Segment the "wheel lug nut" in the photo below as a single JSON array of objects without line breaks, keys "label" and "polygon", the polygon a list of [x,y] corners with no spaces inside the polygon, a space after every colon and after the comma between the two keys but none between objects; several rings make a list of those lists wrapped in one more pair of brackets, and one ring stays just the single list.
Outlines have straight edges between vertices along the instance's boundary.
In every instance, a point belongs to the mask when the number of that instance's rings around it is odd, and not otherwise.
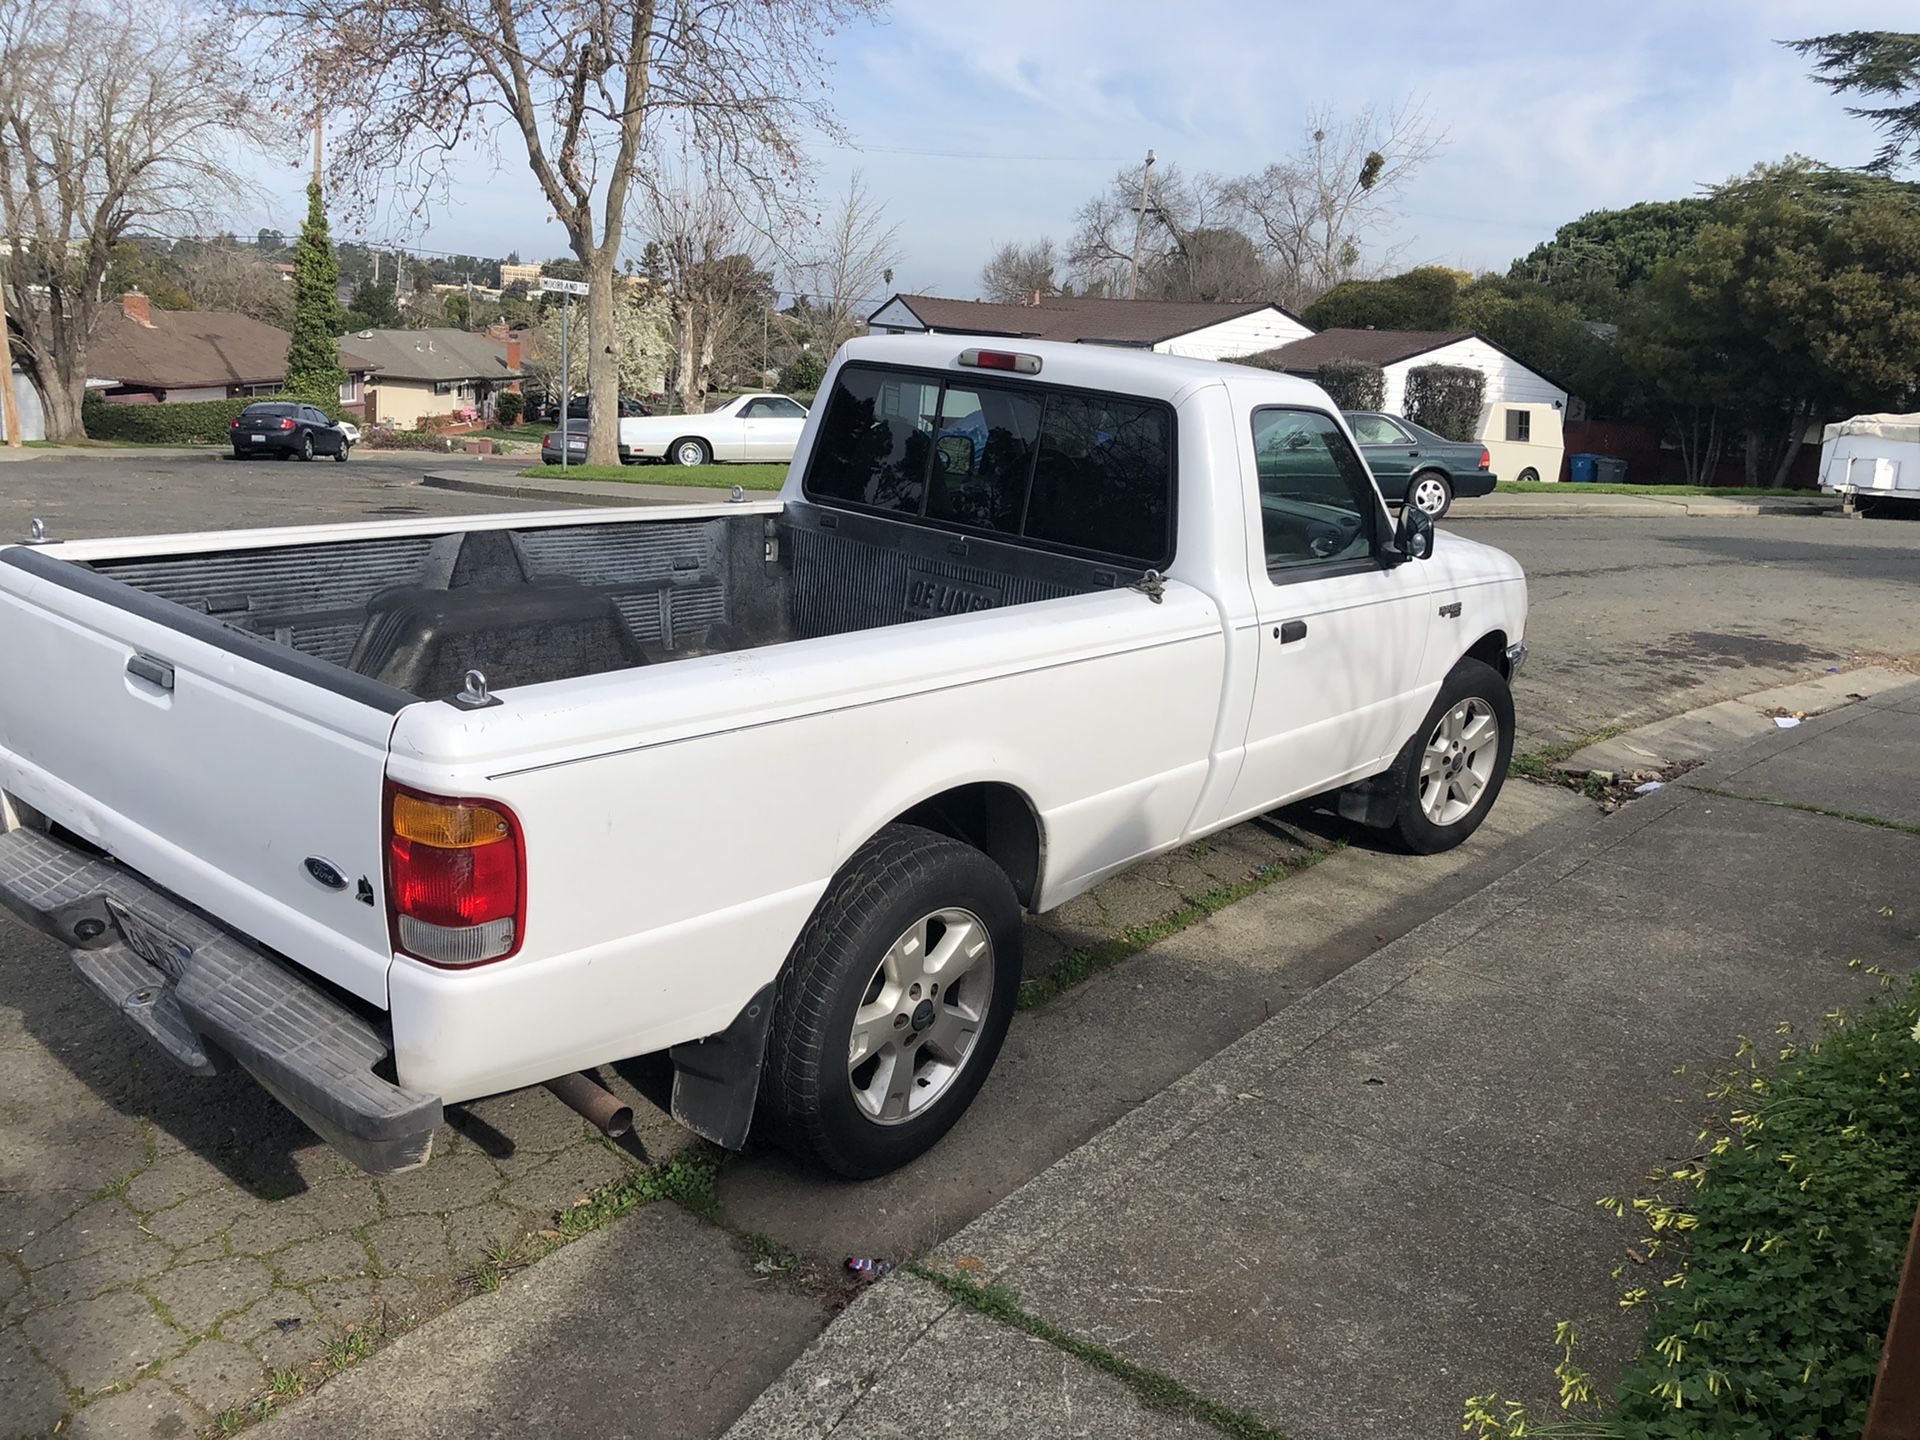
[{"label": "wheel lug nut", "polygon": [[909,989],[909,997],[916,1000],[920,998],[921,994],[921,986],[916,981]]},{"label": "wheel lug nut", "polygon": [[903,1014],[897,1014],[893,1021],[895,1028],[900,1028],[905,1026],[908,1022],[908,1017]]}]

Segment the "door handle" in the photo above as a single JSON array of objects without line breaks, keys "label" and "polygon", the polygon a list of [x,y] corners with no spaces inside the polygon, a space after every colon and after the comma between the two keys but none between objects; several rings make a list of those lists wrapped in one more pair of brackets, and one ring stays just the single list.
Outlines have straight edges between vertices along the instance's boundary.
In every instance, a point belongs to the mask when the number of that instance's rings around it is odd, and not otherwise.
[{"label": "door handle", "polygon": [[153,656],[135,653],[127,662],[126,671],[129,675],[161,690],[170,692],[174,689],[175,677],[174,666],[170,663]]},{"label": "door handle", "polygon": [[1290,643],[1303,639],[1307,633],[1307,623],[1303,620],[1296,619],[1287,621],[1275,628],[1274,634],[1283,644]]}]

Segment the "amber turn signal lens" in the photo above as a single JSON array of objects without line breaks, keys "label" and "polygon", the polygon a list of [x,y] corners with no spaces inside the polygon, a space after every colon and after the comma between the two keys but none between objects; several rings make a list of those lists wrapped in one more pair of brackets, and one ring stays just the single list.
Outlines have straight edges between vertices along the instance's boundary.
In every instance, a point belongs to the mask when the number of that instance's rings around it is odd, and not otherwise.
[{"label": "amber turn signal lens", "polygon": [[484,806],[436,803],[404,793],[395,793],[392,798],[392,831],[397,838],[444,849],[470,849],[499,843],[509,838],[512,832],[509,821],[501,812]]}]

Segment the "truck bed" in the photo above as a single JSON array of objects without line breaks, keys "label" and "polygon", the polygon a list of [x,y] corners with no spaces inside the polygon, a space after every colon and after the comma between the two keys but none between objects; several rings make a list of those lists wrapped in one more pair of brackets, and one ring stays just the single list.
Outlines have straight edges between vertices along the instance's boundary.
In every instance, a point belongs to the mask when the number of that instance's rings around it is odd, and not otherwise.
[{"label": "truck bed", "polygon": [[231,627],[419,698],[442,698],[458,693],[467,670],[479,669],[496,690],[884,626],[945,614],[1087,593],[1133,582],[1140,572],[800,503],[780,510],[655,519],[640,511],[628,521],[566,524],[563,516],[524,517],[507,527],[380,535],[338,541],[80,561],[92,572]]}]

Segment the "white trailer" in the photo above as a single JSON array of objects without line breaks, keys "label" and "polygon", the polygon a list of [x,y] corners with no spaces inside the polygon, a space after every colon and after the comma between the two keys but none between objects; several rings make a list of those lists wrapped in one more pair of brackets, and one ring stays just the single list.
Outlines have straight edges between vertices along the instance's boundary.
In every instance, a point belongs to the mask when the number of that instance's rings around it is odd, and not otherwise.
[{"label": "white trailer", "polygon": [[1842,495],[1851,511],[1862,501],[1920,503],[1920,413],[1903,414],[1867,414],[1824,426],[1818,483],[1822,491]]}]

